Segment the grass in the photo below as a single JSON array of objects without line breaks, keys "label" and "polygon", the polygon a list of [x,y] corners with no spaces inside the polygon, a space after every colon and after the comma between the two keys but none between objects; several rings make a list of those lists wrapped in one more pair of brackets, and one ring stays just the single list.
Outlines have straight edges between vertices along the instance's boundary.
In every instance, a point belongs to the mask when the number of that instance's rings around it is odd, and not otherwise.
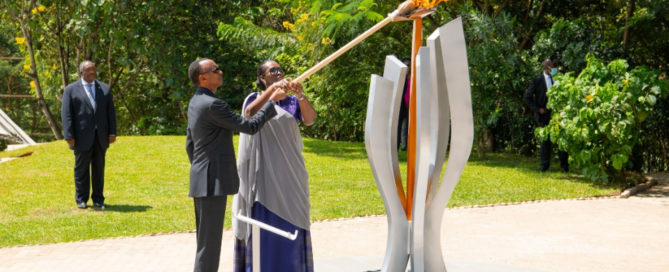
[{"label": "grass", "polygon": [[[32,155],[0,163],[0,247],[73,241],[88,239],[195,230],[192,199],[187,196],[189,163],[185,152],[185,136],[123,136],[107,150],[105,193],[107,209],[103,211],[77,209],[74,200],[73,163],[74,157],[64,141],[52,142],[8,152],[0,152],[0,157],[13,157],[33,151]],[[452,196],[449,207],[489,204],[532,200],[614,195],[620,191],[616,188],[587,181],[579,175],[554,172],[538,173],[538,159],[505,154],[489,154],[486,159],[471,158]],[[304,138],[305,147],[304,154],[310,178],[311,208],[312,221],[368,215],[384,214],[385,210],[369,167],[363,143],[335,142]],[[406,173],[405,152],[400,152],[401,172]],[[224,226],[230,227],[230,197]]]}]

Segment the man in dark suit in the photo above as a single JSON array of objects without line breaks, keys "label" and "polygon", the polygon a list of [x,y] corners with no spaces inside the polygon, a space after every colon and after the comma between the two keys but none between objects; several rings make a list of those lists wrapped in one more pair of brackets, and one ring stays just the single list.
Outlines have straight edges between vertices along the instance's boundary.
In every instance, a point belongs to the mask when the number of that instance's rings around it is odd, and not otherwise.
[{"label": "man in dark suit", "polygon": [[[548,100],[546,93],[554,83],[552,76],[557,73],[557,68],[554,67],[554,61],[547,59],[542,63],[543,69],[543,73],[532,80],[528,89],[524,95],[525,103],[530,107],[534,114],[535,119],[540,127],[544,127],[550,122],[551,116],[551,111],[546,108]],[[552,144],[549,138],[540,143],[540,170],[543,172],[548,170],[550,165]],[[562,151],[558,151],[560,162],[562,172],[568,172],[568,156],[566,152]]]},{"label": "man in dark suit", "polygon": [[232,140],[233,130],[249,134],[254,134],[259,131],[265,122],[276,115],[275,102],[285,98],[286,94],[284,88],[288,86],[286,80],[274,84],[280,84],[279,91],[276,91],[259,111],[248,120],[232,111],[226,103],[215,96],[216,89],[222,85],[222,72],[213,60],[204,58],[190,64],[188,71],[190,80],[198,87],[188,106],[188,119],[186,143],[186,150],[191,164],[189,196],[194,199],[194,206],[197,232],[196,236],[197,246],[194,271],[218,271],[222,238],[223,224],[227,195],[238,193],[239,182],[234,149]]},{"label": "man in dark suit", "polygon": [[94,62],[86,60],[79,65],[79,74],[82,78],[67,86],[63,92],[61,114],[65,139],[75,155],[74,177],[75,181],[75,198],[78,208],[86,209],[90,188],[92,183],[92,192],[91,196],[95,208],[104,209],[104,172],[106,151],[110,143],[114,143],[116,138],[116,120],[113,99],[108,85],[96,80],[97,74]]}]

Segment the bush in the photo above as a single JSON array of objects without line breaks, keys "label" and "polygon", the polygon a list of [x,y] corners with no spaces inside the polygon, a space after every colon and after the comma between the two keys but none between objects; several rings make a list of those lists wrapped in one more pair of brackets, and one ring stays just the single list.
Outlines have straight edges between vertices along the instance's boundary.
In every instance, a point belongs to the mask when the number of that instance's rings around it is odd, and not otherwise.
[{"label": "bush", "polygon": [[634,167],[630,158],[642,139],[644,123],[649,115],[653,113],[659,99],[668,95],[667,81],[659,80],[659,73],[642,66],[630,70],[626,61],[622,59],[615,60],[606,65],[599,59],[590,54],[586,56],[587,66],[576,78],[569,73],[556,76],[557,83],[546,93],[549,97],[548,107],[554,110],[549,125],[536,131],[540,138],[545,139],[550,135],[552,141],[558,143],[560,150],[566,150],[570,155],[571,164],[581,169],[584,175],[592,180],[607,181],[611,178],[624,181],[624,169],[630,169]]}]

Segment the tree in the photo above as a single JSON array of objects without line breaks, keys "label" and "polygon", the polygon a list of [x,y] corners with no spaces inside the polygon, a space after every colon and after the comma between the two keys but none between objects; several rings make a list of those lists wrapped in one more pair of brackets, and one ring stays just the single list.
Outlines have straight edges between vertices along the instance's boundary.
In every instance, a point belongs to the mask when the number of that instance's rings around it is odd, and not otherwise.
[{"label": "tree", "polygon": [[27,1],[23,0],[12,3],[5,1],[2,2],[2,8],[7,13],[2,16],[9,16],[19,28],[23,36],[16,38],[17,43],[21,45],[25,45],[25,49],[28,55],[28,59],[30,63],[30,71],[26,73],[31,79],[31,85],[34,85],[35,93],[39,106],[43,113],[56,139],[62,139],[63,137],[59,126],[51,113],[43,95],[37,68],[36,55],[33,45],[33,35],[31,27],[34,23],[31,18],[31,14],[40,12],[45,8],[36,4],[36,0]]}]

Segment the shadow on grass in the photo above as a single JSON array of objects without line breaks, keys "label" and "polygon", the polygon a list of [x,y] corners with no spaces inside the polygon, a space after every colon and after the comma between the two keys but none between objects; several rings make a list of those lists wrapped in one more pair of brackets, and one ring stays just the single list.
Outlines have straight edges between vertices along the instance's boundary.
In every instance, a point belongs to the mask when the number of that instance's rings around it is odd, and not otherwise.
[{"label": "shadow on grass", "polygon": [[124,212],[144,212],[150,209],[152,209],[152,206],[144,205],[129,205],[117,204],[113,205],[105,204],[105,211]]},{"label": "shadow on grass", "polygon": [[[473,154],[470,155],[469,162],[474,162],[481,165],[493,167],[503,167],[521,169],[529,171],[534,171],[539,172],[539,158],[529,157],[524,157],[519,155],[503,153],[487,153],[484,157],[480,157]],[[555,162],[551,161],[551,165],[560,164],[556,160]]]}]

